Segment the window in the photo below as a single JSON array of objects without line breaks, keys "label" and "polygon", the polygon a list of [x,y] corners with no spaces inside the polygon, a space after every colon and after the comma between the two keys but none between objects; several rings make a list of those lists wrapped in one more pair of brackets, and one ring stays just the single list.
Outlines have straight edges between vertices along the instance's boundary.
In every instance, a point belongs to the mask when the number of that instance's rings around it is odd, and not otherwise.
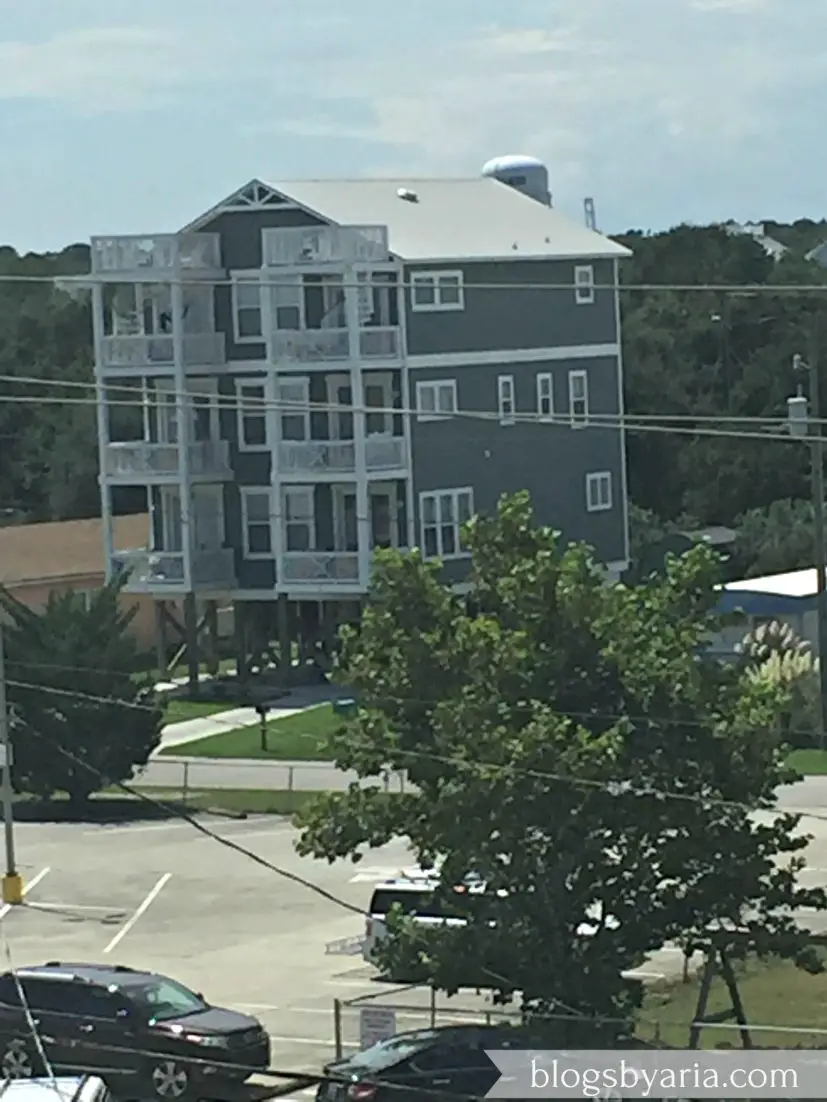
[{"label": "window", "polygon": [[569,414],[572,427],[582,427],[587,424],[589,413],[588,379],[586,370],[569,371]]},{"label": "window", "polygon": [[514,377],[509,375],[499,375],[498,380],[498,408],[500,425],[515,425],[515,396]]},{"label": "window", "polygon": [[593,304],[595,300],[594,273],[593,267],[589,265],[576,266],[574,270],[575,298],[576,303],[580,305]]},{"label": "window", "polygon": [[285,488],[283,492],[285,539],[285,547],[288,552],[301,552],[312,551],[315,546],[314,494],[312,486]]},{"label": "window", "polygon": [[238,388],[239,401],[238,405],[239,423],[238,432],[239,446],[241,450],[258,450],[267,449],[268,443],[267,422],[265,404],[266,390],[263,384],[242,384]]},{"label": "window", "polygon": [[243,543],[244,556],[249,559],[271,558],[273,551],[271,504],[270,491],[258,488],[241,488]]},{"label": "window", "polygon": [[553,375],[550,373],[538,373],[536,378],[537,398],[537,412],[538,416],[541,421],[552,421],[554,417],[553,384]]},{"label": "window", "polygon": [[132,1002],[149,1012],[155,1021],[170,1020],[200,1013],[208,1009],[202,998],[180,984],[171,980],[159,978],[145,985],[130,984],[127,989]]},{"label": "window", "polygon": [[278,379],[277,387],[280,415],[281,439],[287,441],[304,441],[310,439],[309,379],[305,377]]},{"label": "window", "polygon": [[235,343],[260,343],[263,338],[261,299],[261,284],[258,276],[241,276],[235,275],[231,286],[232,296],[233,333]]},{"label": "window", "polygon": [[416,389],[418,420],[423,421],[439,420],[457,413],[457,385],[456,380],[436,380],[417,383]]},{"label": "window", "polygon": [[606,471],[589,473],[586,477],[586,501],[587,511],[591,512],[611,510],[612,506],[612,477],[610,472]]},{"label": "window", "polygon": [[468,553],[462,542],[462,528],[471,518],[473,511],[473,497],[471,489],[457,489],[420,494],[421,538],[422,549],[426,558],[439,558],[443,560],[465,557]]},{"label": "window", "polygon": [[411,275],[411,303],[413,311],[429,312],[462,310],[464,306],[463,275],[461,271],[417,272]]}]

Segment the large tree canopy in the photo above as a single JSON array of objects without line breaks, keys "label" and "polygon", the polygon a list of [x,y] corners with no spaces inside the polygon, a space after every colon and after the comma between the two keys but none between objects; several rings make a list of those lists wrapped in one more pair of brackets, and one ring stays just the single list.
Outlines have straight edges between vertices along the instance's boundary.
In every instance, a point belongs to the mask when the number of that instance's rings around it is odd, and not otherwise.
[{"label": "large tree canopy", "polygon": [[141,665],[139,649],[129,628],[136,608],[124,611],[119,600],[123,580],[116,580],[96,591],[87,602],[83,593],[71,591],[51,598],[43,611],[32,611],[0,587],[0,612],[11,620],[4,632],[9,700],[12,709],[13,781],[17,791],[45,798],[62,791],[78,802],[112,783],[131,779],[135,767],[144,765],[161,740],[162,712],[157,705],[152,676],[135,674]]},{"label": "large tree canopy", "polygon": [[824,892],[799,889],[795,877],[805,840],[794,836],[795,816],[758,824],[746,808],[769,808],[783,775],[778,730],[783,688],[700,656],[714,619],[716,559],[703,547],[670,561],[665,577],[640,587],[607,586],[587,547],[563,547],[552,531],[534,527],[529,501],[523,495],[502,502],[497,517],[476,519],[468,531],[473,567],[469,600],[455,595],[417,554],[379,553],[370,598],[360,629],[345,638],[339,676],[356,694],[360,712],[336,735],[333,748],[338,765],[371,779],[387,769],[405,769],[416,790],[392,797],[372,787],[321,796],[303,813],[300,850],[326,859],[359,855],[398,836],[407,837],[421,865],[439,868],[446,897],[466,875],[481,877],[491,888],[465,929],[417,930],[400,923],[385,961],[394,971],[416,959],[438,986],[448,989],[482,979],[505,994],[521,990],[530,1009],[547,1010],[560,1005],[603,1016],[628,1009],[639,993],[620,978],[666,941],[693,942],[713,926],[747,928],[750,949],[805,960],[806,939],[790,918],[790,908],[827,906]]}]

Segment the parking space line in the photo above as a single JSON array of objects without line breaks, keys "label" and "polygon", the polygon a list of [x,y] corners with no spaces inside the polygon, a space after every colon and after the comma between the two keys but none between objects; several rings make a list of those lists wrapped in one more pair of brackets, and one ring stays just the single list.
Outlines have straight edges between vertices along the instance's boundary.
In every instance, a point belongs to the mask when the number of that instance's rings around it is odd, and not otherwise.
[{"label": "parking space line", "polygon": [[105,955],[110,953],[130,931],[155,900],[171,878],[173,873],[164,873],[136,910],[113,938],[103,951]]},{"label": "parking space line", "polygon": [[[25,899],[30,891],[40,883],[51,870],[50,867],[45,867],[28,882],[28,884],[24,884],[23,895]],[[15,904],[4,904],[0,910],[0,921],[14,908]]]}]

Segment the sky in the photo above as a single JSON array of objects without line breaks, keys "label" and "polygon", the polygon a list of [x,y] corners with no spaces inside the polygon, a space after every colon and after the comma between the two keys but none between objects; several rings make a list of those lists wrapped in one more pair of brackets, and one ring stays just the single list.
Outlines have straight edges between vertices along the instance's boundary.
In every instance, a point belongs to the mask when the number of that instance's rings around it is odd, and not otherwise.
[{"label": "sky", "polygon": [[827,85],[827,2],[821,0],[134,0],[0,0],[0,241],[23,251],[57,250],[94,234],[166,232],[179,228],[251,179],[476,175],[490,156],[526,152],[549,165],[555,207],[581,219],[585,196],[594,197],[599,228],[611,233],[633,228],[658,230],[678,223],[827,217],[827,152],[823,124]]}]

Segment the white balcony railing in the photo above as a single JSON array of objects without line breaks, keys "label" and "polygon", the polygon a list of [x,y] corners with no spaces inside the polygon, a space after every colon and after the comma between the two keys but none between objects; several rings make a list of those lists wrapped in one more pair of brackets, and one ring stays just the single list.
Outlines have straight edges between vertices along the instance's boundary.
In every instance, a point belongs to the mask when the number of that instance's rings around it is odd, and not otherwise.
[{"label": "white balcony railing", "polygon": [[353,585],[359,582],[359,554],[343,552],[288,552],[283,556],[282,563],[283,574],[282,581],[291,584],[306,584],[321,583]]},{"label": "white balcony railing", "polygon": [[[279,446],[279,467],[281,474],[299,473],[306,474],[333,474],[354,473],[356,468],[354,441],[284,441]],[[368,472],[397,470],[406,468],[404,439],[400,437],[386,437],[372,436],[365,439],[365,463]]]},{"label": "white balcony railing", "polygon": [[405,441],[402,437],[379,436],[368,436],[365,441],[365,451],[366,467],[368,471],[391,470],[406,468]]},{"label": "white balcony railing", "polygon": [[276,331],[272,333],[269,345],[269,356],[271,363],[286,360],[303,363],[346,361],[351,357],[348,329],[315,329],[296,331]]},{"label": "white balcony railing", "polygon": [[329,472],[334,473],[353,472],[355,468],[355,449],[353,441],[285,441],[279,445],[279,467],[282,472],[324,473]]},{"label": "white balcony railing", "polygon": [[[175,362],[175,348],[173,336],[166,335],[112,335],[104,337],[101,342],[101,367],[106,368],[145,368],[153,366],[173,366]],[[186,366],[217,366],[226,363],[226,343],[224,333],[184,334],[182,342],[183,361]]]},{"label": "white balcony railing", "polygon": [[364,359],[398,359],[400,355],[400,331],[398,327],[372,327],[362,329],[359,336],[360,350],[360,356]]},{"label": "white balcony railing", "polygon": [[310,267],[320,264],[333,263],[345,264],[367,262],[387,263],[390,257],[387,227],[377,225],[270,228],[262,231],[264,267],[306,265]]},{"label": "white balcony railing", "polygon": [[[126,572],[129,576],[125,587],[128,592],[153,592],[168,589],[182,589],[184,585],[184,556],[182,552],[155,551],[147,549],[132,549],[114,552],[112,556],[112,572]],[[199,551],[194,553],[192,561],[192,585],[198,587],[208,587],[216,589],[232,589],[236,586],[234,552],[230,549],[217,549],[210,551]]]},{"label": "white balcony railing", "polygon": [[159,278],[180,272],[196,275],[200,272],[213,273],[221,269],[220,237],[216,234],[159,234],[109,237],[93,237],[91,241],[91,265],[93,274],[106,275],[149,275],[156,274]]},{"label": "white balcony railing", "polygon": [[[179,469],[179,446],[175,444],[140,442],[114,442],[107,445],[105,456],[106,460],[106,475],[115,478],[127,478],[150,479],[154,477],[177,476]],[[227,441],[202,441],[189,444],[189,469],[191,477],[224,479],[233,477],[229,454],[229,445]]]}]

